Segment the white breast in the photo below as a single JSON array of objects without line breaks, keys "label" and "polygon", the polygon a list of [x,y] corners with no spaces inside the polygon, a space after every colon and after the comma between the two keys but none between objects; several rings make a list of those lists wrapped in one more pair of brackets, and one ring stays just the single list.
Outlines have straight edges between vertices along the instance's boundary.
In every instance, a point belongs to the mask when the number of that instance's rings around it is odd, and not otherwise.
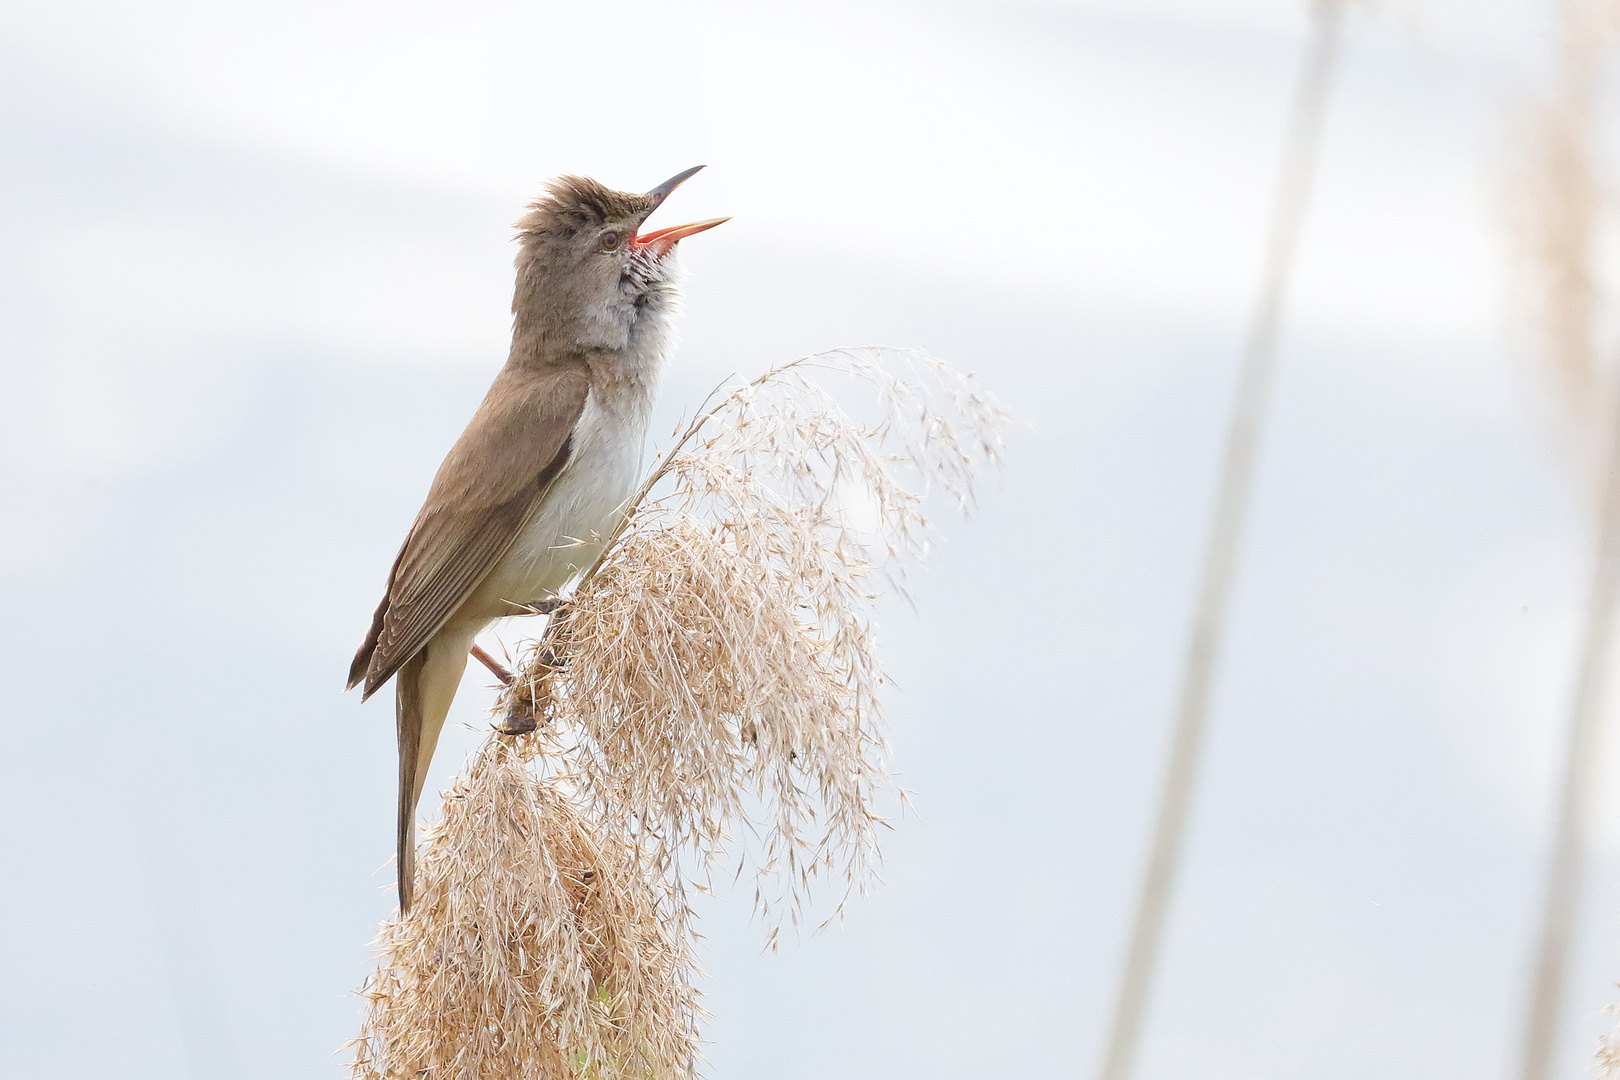
[{"label": "white breast", "polygon": [[569,462],[543,497],[543,503],[509,549],[462,610],[475,619],[489,619],[512,613],[513,607],[551,598],[593,563],[641,480],[645,441],[665,356],[674,343],[669,317],[673,303],[669,302],[642,309],[623,350],[613,350],[592,364],[592,388],[574,432]]},{"label": "white breast", "polygon": [[593,563],[642,478],[642,455],[665,360],[674,347],[674,319],[681,303],[673,259],[654,265],[657,279],[637,279],[624,296],[615,296],[586,326],[590,333],[578,343],[587,349],[591,372],[591,391],[573,434],[568,464],[549,488],[534,516],[462,609],[472,623],[512,614],[515,605],[550,599]]},{"label": "white breast", "polygon": [[638,485],[646,425],[635,418],[606,410],[592,393],[576,428],[569,462],[549,488],[539,508],[467,605],[468,614],[477,613],[488,619],[513,612],[512,605],[530,604],[553,596],[595,560],[607,535],[612,531],[625,504]]}]

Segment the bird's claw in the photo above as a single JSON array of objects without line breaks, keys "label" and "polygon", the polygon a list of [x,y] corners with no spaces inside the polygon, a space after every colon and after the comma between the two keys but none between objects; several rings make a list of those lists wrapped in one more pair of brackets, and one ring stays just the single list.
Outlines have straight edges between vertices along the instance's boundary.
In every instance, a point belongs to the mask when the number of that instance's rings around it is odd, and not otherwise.
[{"label": "bird's claw", "polygon": [[506,736],[521,736],[532,732],[538,727],[538,720],[531,711],[514,709],[507,712],[492,726],[497,733]]}]

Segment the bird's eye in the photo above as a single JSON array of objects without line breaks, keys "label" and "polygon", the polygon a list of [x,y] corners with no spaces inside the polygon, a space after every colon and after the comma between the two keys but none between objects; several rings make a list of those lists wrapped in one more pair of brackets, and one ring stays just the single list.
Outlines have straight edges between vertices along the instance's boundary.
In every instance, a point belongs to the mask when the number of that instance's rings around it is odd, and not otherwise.
[{"label": "bird's eye", "polygon": [[616,250],[620,245],[621,239],[621,235],[618,231],[609,230],[600,235],[598,247],[600,251],[609,252]]}]

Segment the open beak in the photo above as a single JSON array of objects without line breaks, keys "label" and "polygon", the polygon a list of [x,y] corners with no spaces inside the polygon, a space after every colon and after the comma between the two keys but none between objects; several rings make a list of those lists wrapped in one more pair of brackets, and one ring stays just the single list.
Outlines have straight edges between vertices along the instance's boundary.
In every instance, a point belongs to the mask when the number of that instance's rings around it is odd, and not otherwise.
[{"label": "open beak", "polygon": [[[714,227],[730,219],[719,218],[667,228],[636,236],[631,239],[631,247],[636,250],[651,247],[654,255],[660,259],[668,254],[681,239]],[[697,166],[677,174],[646,193],[653,199],[654,210],[678,187],[705,166]]]},{"label": "open beak", "polygon": [[653,209],[657,208],[675,189],[705,167],[701,165],[686,170],[674,176],[652,189],[646,194],[654,200]]},{"label": "open beak", "polygon": [[710,229],[729,220],[728,216],[663,229],[635,237],[632,242],[633,247],[637,249],[651,247],[655,256],[661,258],[668,254],[681,239]]}]

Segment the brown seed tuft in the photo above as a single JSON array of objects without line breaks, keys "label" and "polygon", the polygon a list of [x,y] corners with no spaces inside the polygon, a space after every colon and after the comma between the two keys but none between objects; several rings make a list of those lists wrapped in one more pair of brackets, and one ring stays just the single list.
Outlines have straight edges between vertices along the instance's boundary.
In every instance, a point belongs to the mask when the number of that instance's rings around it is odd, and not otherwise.
[{"label": "brown seed tuft", "polygon": [[672,917],[668,889],[641,873],[636,854],[623,838],[582,816],[555,781],[538,778],[528,764],[540,746],[534,739],[493,738],[444,798],[444,820],[428,832],[418,861],[416,902],[410,916],[385,923],[379,938],[383,960],[363,991],[368,1007],[352,1073],[358,1078],[476,1077],[485,1080],[565,1080],[583,1076],[639,1079],[687,1076],[696,1054],[696,999],[690,938]]},{"label": "brown seed tuft", "polygon": [[[410,918],[386,923],[353,1072],[361,1080],[425,1076],[506,1080],[578,1077],[661,1080],[692,1075],[698,1036],[689,887],[706,888],[709,868],[722,856],[754,869],[757,905],[775,930],[784,915],[797,921],[816,881],[839,876],[845,898],[864,889],[878,856],[876,794],[887,785],[871,603],[886,585],[902,587],[904,563],[925,553],[931,531],[922,506],[932,490],[969,509],[976,471],[998,462],[1007,413],[969,377],[919,353],[863,348],[807,356],[724,393],[680,433],[567,603],[555,611],[496,707],[502,722],[445,798],[443,823],[428,831],[417,866],[418,898]],[[852,382],[869,400],[860,420],[811,375]]]},{"label": "brown seed tuft", "polygon": [[[797,918],[814,879],[841,877],[845,896],[863,890],[878,854],[875,797],[888,783],[878,695],[884,679],[876,654],[870,604],[886,585],[902,586],[904,565],[927,550],[931,528],[922,508],[932,490],[964,510],[971,506],[976,472],[998,462],[1007,413],[972,378],[922,354],[890,349],[852,349],[807,356],[728,392],[687,427],[647,482],[627,518],[521,671],[506,700],[517,710],[541,700],[569,749],[554,763],[599,817],[639,836],[648,865],[684,895],[683,854],[700,876],[723,855],[754,865],[757,903],[768,919]],[[811,376],[831,377],[865,393],[863,420]],[[734,850],[743,836],[758,836],[757,851]]]}]

